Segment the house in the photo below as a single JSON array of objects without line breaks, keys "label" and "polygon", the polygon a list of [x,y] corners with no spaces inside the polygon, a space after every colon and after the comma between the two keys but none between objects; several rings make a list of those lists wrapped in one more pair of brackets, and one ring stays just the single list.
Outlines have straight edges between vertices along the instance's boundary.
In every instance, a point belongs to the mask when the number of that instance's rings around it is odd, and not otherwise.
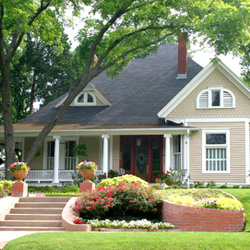
[{"label": "house", "polygon": [[[88,151],[88,159],[96,162],[101,170],[107,173],[109,169],[117,171],[124,169],[126,173],[131,173],[142,178],[147,181],[154,182],[154,172],[159,170],[166,171],[170,169],[185,169],[190,178],[190,182],[199,181],[245,185],[249,184],[249,152],[250,92],[248,86],[221,62],[211,63],[204,69],[187,56],[187,46],[184,40],[179,39],[179,45],[161,45],[157,53],[142,59],[134,59],[131,63],[117,79],[108,79],[104,73],[93,79],[91,83],[79,94],[68,108],[58,125],[51,131],[39,153],[30,164],[31,168],[27,181],[33,181],[58,183],[72,180],[72,173],[77,163],[82,158],[74,156],[72,149],[79,143],[86,143]],[[51,118],[66,96],[66,94],[14,125],[16,146],[25,154],[46,122]],[[0,134],[3,142],[3,127]]]}]

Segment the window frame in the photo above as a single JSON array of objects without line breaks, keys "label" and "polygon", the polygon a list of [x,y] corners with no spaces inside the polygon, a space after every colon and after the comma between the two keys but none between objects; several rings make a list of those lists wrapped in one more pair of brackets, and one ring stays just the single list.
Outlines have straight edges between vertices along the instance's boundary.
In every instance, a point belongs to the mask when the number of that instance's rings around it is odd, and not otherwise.
[{"label": "window frame", "polygon": [[[89,92],[80,92],[82,93],[78,94],[74,101],[74,105],[77,106],[92,106],[96,105],[96,97],[93,93]],[[84,95],[84,102],[78,102],[78,100],[81,95]],[[93,102],[88,102],[88,95],[89,95],[93,98]]]},{"label": "window frame", "polygon": [[[226,109],[235,108],[235,97],[233,93],[228,89],[221,87],[210,87],[200,92],[197,97],[196,101],[196,105],[197,109]],[[220,91],[220,105],[218,106],[213,106],[212,103],[212,92],[215,91]],[[224,96],[223,98],[224,91],[229,93],[231,95],[232,99],[232,106],[230,107],[224,107]],[[200,107],[200,97],[206,92],[208,92],[208,106],[206,107]]]},{"label": "window frame", "polygon": [[[211,130],[202,130],[202,173],[208,174],[221,174],[230,173],[230,130],[228,129],[215,129]],[[226,171],[221,171],[214,170],[216,171],[206,170],[206,149],[208,148],[217,148],[215,149],[221,148],[225,148],[226,150]],[[225,134],[226,136],[226,144],[207,144],[206,141],[206,135],[209,134]]]}]

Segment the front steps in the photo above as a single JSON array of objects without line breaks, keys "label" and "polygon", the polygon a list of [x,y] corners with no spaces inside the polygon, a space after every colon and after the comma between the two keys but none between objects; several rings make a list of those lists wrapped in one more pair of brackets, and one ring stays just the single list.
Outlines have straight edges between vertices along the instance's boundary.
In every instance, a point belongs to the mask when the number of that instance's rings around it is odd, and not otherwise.
[{"label": "front steps", "polygon": [[67,202],[71,198],[67,197],[27,197],[25,198],[20,198],[18,203],[16,203],[14,208],[11,209],[9,214],[6,215],[5,220],[0,221],[0,231],[64,231],[64,228],[62,226],[62,213],[63,209]]}]

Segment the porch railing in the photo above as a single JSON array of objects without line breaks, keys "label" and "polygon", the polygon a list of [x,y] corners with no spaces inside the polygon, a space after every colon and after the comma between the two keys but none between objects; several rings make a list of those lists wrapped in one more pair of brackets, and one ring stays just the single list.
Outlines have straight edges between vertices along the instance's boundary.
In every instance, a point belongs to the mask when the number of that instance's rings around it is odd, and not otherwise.
[{"label": "porch railing", "polygon": [[[41,182],[53,182],[54,178],[54,170],[30,170],[25,180],[26,182],[33,181],[40,183]],[[58,175],[59,182],[73,182],[72,176],[74,172],[74,170],[59,170]],[[95,174],[98,181],[98,176],[104,173],[103,172],[102,170],[97,170]]]}]

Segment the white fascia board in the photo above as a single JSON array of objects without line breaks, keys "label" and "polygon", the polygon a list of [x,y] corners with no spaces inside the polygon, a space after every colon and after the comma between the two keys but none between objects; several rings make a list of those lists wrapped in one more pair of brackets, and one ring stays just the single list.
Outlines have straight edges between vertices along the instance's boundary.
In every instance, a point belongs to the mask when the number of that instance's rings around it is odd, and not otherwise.
[{"label": "white fascia board", "polygon": [[[144,129],[141,128],[137,129],[101,129],[69,130],[62,130],[54,131],[56,130],[50,132],[49,136],[58,135],[63,135],[61,136],[69,135],[73,136],[82,135],[100,135],[104,134],[113,135],[161,135],[166,133],[179,134],[186,134],[188,130],[189,131],[197,131],[200,129],[198,128],[156,128]],[[42,131],[17,131],[19,132],[15,132],[15,136],[23,136],[27,137],[36,136]]]},{"label": "white fascia board", "polygon": [[161,118],[166,118],[169,113],[181,103],[201,82],[207,77],[211,74],[214,69],[218,69],[221,73],[237,87],[250,99],[250,89],[236,74],[223,63],[219,62],[220,63],[210,63],[193,78],[177,95],[161,110],[158,113],[158,117]]},{"label": "white fascia board", "polygon": [[163,108],[157,114],[159,118],[166,118],[167,115],[176,107],[199,85],[215,68],[214,64],[212,63],[211,63],[204,68],[187,84],[173,99]]},{"label": "white fascia board", "polygon": [[[239,117],[222,117],[224,118],[216,117],[187,117],[185,118],[182,117],[178,118],[174,118],[175,121],[180,121],[184,123],[186,125],[185,123],[200,122],[207,122],[211,123],[216,122],[246,122],[250,121],[250,117],[243,117],[245,118]],[[170,120],[172,120],[171,117]]]}]

